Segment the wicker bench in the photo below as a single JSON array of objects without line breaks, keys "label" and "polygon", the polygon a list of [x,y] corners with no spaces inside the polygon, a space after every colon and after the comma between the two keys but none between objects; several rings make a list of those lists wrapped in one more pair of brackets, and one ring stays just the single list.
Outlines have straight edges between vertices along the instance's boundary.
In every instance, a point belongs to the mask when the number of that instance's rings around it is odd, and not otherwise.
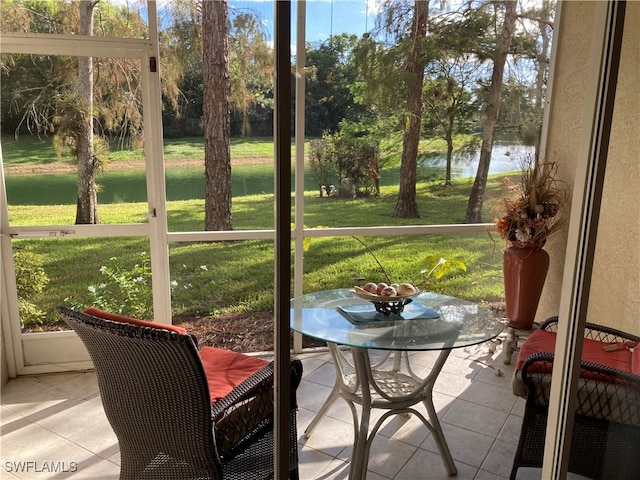
[{"label": "wicker bench", "polygon": [[[633,369],[640,367],[640,347],[634,351],[633,346],[640,341],[639,337],[606,327],[590,324],[586,325],[577,401],[568,470],[573,473],[596,479],[637,479],[640,474],[640,378]],[[551,317],[522,345],[512,383],[514,394],[525,397],[526,403],[521,432],[510,478],[515,479],[519,467],[542,467],[551,381],[554,358],[555,334],[557,327],[558,317]]]},{"label": "wicker bench", "polygon": [[[243,354],[209,347],[198,350],[195,337],[178,327],[122,317],[95,309],[88,309],[90,314],[59,307],[58,311],[63,320],[79,335],[93,359],[105,413],[118,439],[121,458],[121,479],[148,479],[159,480],[200,479],[241,480],[274,478],[273,431],[273,363]],[[294,358],[291,362],[290,461],[290,478],[298,480],[297,428],[296,423],[296,392],[302,376],[302,363]]]}]

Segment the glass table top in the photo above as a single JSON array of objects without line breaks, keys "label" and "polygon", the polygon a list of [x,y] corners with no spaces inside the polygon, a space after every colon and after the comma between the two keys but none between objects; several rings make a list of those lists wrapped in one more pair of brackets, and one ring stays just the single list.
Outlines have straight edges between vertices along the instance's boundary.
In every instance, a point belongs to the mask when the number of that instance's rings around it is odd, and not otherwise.
[{"label": "glass table top", "polygon": [[499,335],[505,325],[495,318],[491,310],[462,299],[426,292],[421,293],[405,306],[401,314],[384,315],[376,311],[373,303],[354,296],[349,289],[338,289],[311,293],[292,299],[290,303],[290,327],[295,331],[327,342],[356,347],[386,350],[438,350],[464,347],[488,341]]}]

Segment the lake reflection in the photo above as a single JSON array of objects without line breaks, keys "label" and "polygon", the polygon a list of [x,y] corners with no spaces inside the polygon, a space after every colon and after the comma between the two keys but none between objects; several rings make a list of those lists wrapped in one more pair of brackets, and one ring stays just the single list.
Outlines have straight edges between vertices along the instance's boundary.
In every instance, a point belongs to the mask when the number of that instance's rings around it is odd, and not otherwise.
[{"label": "lake reflection", "polygon": [[[516,171],[520,171],[522,161],[529,156],[533,156],[535,152],[535,148],[531,146],[496,142],[493,147],[490,165],[489,174],[503,173]],[[475,177],[477,171],[480,154],[480,148],[472,152],[458,153],[454,154],[452,169],[452,178],[460,178]],[[421,157],[419,161],[420,166],[427,167],[437,167],[444,168],[446,164],[446,157],[442,155]]]}]

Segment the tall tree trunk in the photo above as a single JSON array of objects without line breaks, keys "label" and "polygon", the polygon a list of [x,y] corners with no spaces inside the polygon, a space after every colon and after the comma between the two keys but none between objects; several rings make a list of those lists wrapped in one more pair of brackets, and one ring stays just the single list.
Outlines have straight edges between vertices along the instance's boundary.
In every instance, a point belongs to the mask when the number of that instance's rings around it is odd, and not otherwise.
[{"label": "tall tree trunk", "polygon": [[446,159],[445,182],[445,186],[450,187],[452,184],[451,178],[452,172],[453,150],[454,147],[453,142],[453,119],[450,118],[449,121],[448,129],[446,133],[446,138],[447,148]]},{"label": "tall tree trunk", "polygon": [[541,15],[539,23],[540,35],[542,40],[541,49],[537,57],[537,70],[534,101],[535,110],[540,116],[540,121],[537,127],[537,136],[535,146],[535,159],[537,164],[540,153],[540,141],[542,125],[544,92],[543,91],[545,83],[548,64],[549,64],[548,53],[551,41],[548,27],[551,23],[550,18],[552,8],[549,0],[544,0],[542,4],[540,15]]},{"label": "tall tree trunk", "polygon": [[413,42],[410,57],[405,74],[405,79],[407,98],[408,120],[404,131],[400,175],[400,183],[397,204],[393,216],[403,218],[420,218],[416,198],[417,159],[423,108],[423,97],[422,93],[424,78],[424,71],[426,64],[423,39],[426,38],[429,6],[429,1],[421,0],[414,0],[414,14],[412,24],[412,38]]},{"label": "tall tree trunk", "polygon": [[[79,127],[76,143],[77,153],[77,199],[76,224],[98,224],[96,181],[95,183],[96,160],[93,149],[93,61],[91,57],[78,57],[78,73],[77,90],[83,122]],[[79,34],[92,36],[93,24],[93,10],[96,2],[83,0],[79,2],[80,14]]]},{"label": "tall tree trunk", "polygon": [[228,38],[229,32],[227,0],[202,1],[203,73],[203,122],[205,145],[205,230],[232,230],[231,191],[230,122],[230,81],[228,63]]},{"label": "tall tree trunk", "polygon": [[250,124],[248,111],[249,107],[244,107],[242,113],[242,124],[241,135],[242,137],[246,137],[250,135],[251,131],[251,126]]},{"label": "tall tree trunk", "polygon": [[504,70],[509,47],[513,36],[516,20],[516,1],[508,0],[503,3],[505,7],[505,16],[500,37],[497,44],[493,62],[493,69],[485,120],[483,127],[483,137],[478,168],[467,207],[465,223],[482,223],[482,210],[493,145],[495,136],[500,105],[500,101]]}]

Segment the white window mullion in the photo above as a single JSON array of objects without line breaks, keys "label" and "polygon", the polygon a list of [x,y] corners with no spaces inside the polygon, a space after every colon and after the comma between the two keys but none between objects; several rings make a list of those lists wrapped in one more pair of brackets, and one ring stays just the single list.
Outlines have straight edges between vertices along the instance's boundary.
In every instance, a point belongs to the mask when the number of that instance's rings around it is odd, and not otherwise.
[{"label": "white window mullion", "polygon": [[159,46],[156,5],[156,1],[148,1],[148,20],[151,45],[142,66],[144,140],[147,183],[148,210],[149,216],[153,303],[154,320],[168,324],[172,323],[168,237],[168,227],[166,203],[165,171],[164,167],[160,67]]},{"label": "white window mullion", "polygon": [[[305,50],[306,40],[306,2],[297,3],[296,36],[295,115],[295,215],[294,220],[295,224],[294,275],[294,296],[299,296],[303,294],[304,265],[304,167],[305,119],[305,85],[306,77],[305,72],[306,54]],[[295,352],[302,352],[302,335],[296,332],[293,336],[293,348]]]},{"label": "white window mullion", "polygon": [[0,145],[0,271],[0,312],[2,335],[3,339],[1,341],[7,361],[7,373],[10,378],[14,378],[24,366],[23,354],[20,333],[21,328],[19,318],[16,280],[15,276],[11,238],[7,232],[9,224],[8,209],[2,152]]}]

